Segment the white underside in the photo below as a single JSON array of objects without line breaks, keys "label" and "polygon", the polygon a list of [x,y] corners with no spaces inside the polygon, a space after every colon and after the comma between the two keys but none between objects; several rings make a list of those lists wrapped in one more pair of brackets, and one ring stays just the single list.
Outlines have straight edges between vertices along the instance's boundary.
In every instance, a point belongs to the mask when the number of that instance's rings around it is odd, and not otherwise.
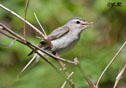
[{"label": "white underside", "polygon": [[65,53],[75,46],[79,39],[79,37],[74,35],[75,36],[71,35],[68,35],[67,33],[67,35],[58,39],[51,41],[53,45],[54,50],[59,54],[61,54]]},{"label": "white underside", "polygon": [[[75,36],[75,34],[73,37],[73,34],[69,35],[68,33],[67,35],[55,40],[51,41],[51,42],[53,46],[53,50],[54,50],[60,55],[64,54],[65,53],[71,49],[76,45],[79,40],[79,36]],[[46,55],[42,52],[40,50],[39,53],[43,55],[44,56]],[[37,62],[39,60],[38,58]],[[38,57],[39,59],[39,56]]]}]

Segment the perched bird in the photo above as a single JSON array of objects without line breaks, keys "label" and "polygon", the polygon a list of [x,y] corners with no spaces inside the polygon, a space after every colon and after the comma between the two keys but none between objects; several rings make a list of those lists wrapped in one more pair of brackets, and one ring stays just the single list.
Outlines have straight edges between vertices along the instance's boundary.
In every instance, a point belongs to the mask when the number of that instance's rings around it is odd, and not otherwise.
[{"label": "perched bird", "polygon": [[[66,24],[56,29],[50,34],[49,33],[48,37],[51,42],[53,46],[53,47],[51,50],[49,47],[46,43],[45,41],[41,41],[38,45],[40,47],[45,50],[46,50],[51,53],[53,52],[51,51],[54,51],[60,55],[67,52],[68,51],[74,47],[77,43],[79,41],[81,32],[91,24],[94,22],[88,22],[83,19],[84,18],[77,17],[73,17],[75,18],[70,19]],[[23,76],[22,75],[27,69],[31,67],[35,64],[40,60],[40,56],[35,53],[35,54],[25,67],[23,68],[19,75],[19,76]],[[44,57],[45,55],[45,54],[39,51]],[[29,55],[30,55],[34,52],[32,51]]]}]

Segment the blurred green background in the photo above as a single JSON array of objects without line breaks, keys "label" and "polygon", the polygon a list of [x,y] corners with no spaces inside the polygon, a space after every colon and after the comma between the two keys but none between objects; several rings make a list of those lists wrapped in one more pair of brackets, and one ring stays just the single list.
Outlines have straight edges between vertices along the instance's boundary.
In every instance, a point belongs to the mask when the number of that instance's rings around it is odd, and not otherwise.
[{"label": "blurred green background", "polygon": [[[126,39],[126,1],[122,0],[65,0],[30,0],[27,13],[27,20],[39,28],[38,24],[35,19],[34,12],[37,14],[38,18],[48,34],[54,29],[62,25],[71,18],[77,16],[82,17],[88,21],[93,21],[94,23],[93,27],[84,30],[81,36],[81,39],[77,45],[70,51],[61,57],[73,60],[74,57],[78,57],[83,68],[93,82],[96,83],[98,78],[105,67],[121,46]],[[52,67],[42,60],[25,76],[21,79],[18,78],[17,75],[26,64],[30,60],[32,56],[28,57],[27,55],[31,50],[27,47],[17,42],[11,47],[7,48],[0,47],[0,88],[59,88],[63,84],[64,80]],[[125,63],[126,59],[126,48],[125,48],[111,66],[105,74],[100,84],[100,88],[112,88],[117,75],[120,70]],[[11,28],[17,33],[23,36],[23,25],[24,23],[14,16],[6,11],[0,8],[0,22],[6,25]],[[19,14],[20,16],[24,17],[25,0],[0,0],[0,3]],[[70,72],[73,71],[75,72],[73,78],[75,82],[79,88],[89,88],[87,83],[77,68],[73,65],[67,64],[67,66]],[[39,43],[40,39],[36,38],[36,36],[40,36],[27,25],[27,39],[35,44]],[[0,34],[0,45],[9,45],[12,40]],[[126,72],[119,83],[118,88],[126,88]],[[119,2],[123,3],[121,7],[116,4]],[[67,84],[66,88],[70,88],[71,87]],[[54,63],[58,66],[58,65],[55,61],[51,61]],[[111,6],[114,1],[113,7]],[[52,60],[51,58],[48,59]],[[108,5],[109,2],[109,7]]]}]

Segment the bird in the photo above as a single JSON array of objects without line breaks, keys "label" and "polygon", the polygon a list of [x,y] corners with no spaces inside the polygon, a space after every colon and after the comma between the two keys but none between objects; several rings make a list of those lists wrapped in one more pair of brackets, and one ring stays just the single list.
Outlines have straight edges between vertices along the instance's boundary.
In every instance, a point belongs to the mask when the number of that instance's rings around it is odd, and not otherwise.
[{"label": "bird", "polygon": [[[87,28],[87,26],[88,28],[90,24],[93,24],[93,22],[89,22],[84,19],[80,17],[74,17],[72,18],[62,26],[55,29],[48,35],[48,38],[51,42],[53,46],[53,47],[51,50],[47,43],[43,40],[38,44],[39,47],[51,53],[53,53],[54,50],[58,55],[61,55],[67,52],[73,48],[78,42],[80,40],[80,36],[83,30]],[[31,60],[27,63],[27,65],[23,68],[19,74],[19,77],[22,77],[23,76],[26,71],[27,73],[27,69],[32,67],[40,60],[40,56],[36,53],[35,53]],[[38,50],[38,52],[44,56],[45,56],[47,55],[42,52]],[[29,56],[35,52],[33,51],[32,51],[27,55]]]}]

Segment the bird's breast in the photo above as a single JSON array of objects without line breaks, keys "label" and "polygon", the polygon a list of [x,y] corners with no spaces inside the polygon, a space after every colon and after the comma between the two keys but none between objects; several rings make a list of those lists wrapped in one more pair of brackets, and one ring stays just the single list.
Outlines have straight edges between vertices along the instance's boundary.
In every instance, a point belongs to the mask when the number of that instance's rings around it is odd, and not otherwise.
[{"label": "bird's breast", "polygon": [[75,46],[79,39],[79,37],[77,36],[67,35],[65,36],[64,36],[58,39],[51,41],[53,45],[55,51],[59,53],[60,54],[61,54],[68,51],[69,50]]}]

